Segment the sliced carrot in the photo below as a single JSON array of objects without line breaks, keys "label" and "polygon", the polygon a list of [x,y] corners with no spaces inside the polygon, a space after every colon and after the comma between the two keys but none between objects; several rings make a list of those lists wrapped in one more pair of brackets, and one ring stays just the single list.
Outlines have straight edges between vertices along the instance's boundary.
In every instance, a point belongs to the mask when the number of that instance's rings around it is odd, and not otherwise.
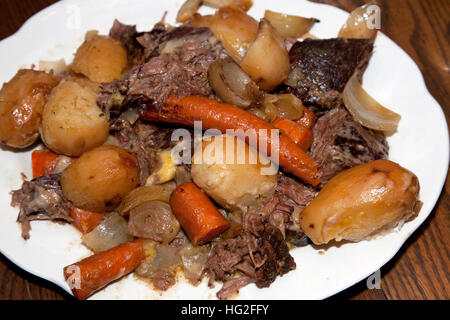
[{"label": "sliced carrot", "polygon": [[194,244],[201,244],[211,240],[229,228],[229,223],[219,212],[212,202],[194,183],[188,182],[177,187],[173,192],[170,199],[170,203],[174,214],[189,237]]},{"label": "sliced carrot", "polygon": [[284,134],[286,135],[303,150],[306,151],[309,149],[312,144],[313,140],[313,135],[312,130],[301,125],[295,122],[288,119],[278,117],[273,120],[272,125],[280,130]]},{"label": "sliced carrot", "polygon": [[[190,96],[179,98],[172,95],[161,109],[158,109],[149,102],[143,101],[140,102],[140,111],[142,118],[152,121],[163,122],[193,126],[195,121],[202,121],[202,125],[204,129],[217,129],[224,133],[229,129],[248,131],[249,130],[255,130],[257,135],[258,141],[254,147],[266,144],[267,155],[270,156],[271,144],[273,138],[271,130],[276,128],[262,119],[244,110],[229,104],[221,103],[216,100],[202,97]],[[280,136],[278,147],[273,147],[279,156],[279,163],[282,168],[314,186],[320,183],[320,176],[317,163],[312,159],[288,137]]]},{"label": "sliced carrot", "polygon": [[298,123],[302,125],[307,128],[312,128],[316,121],[316,117],[314,113],[310,110],[308,108],[304,107],[304,112],[301,118],[296,121]]},{"label": "sliced carrot", "polygon": [[45,175],[51,174],[54,170],[57,164],[57,159],[59,155],[55,153],[48,150],[37,150],[32,152],[32,162],[33,178],[36,178]]},{"label": "sliced carrot", "polygon": [[70,209],[70,215],[73,220],[73,225],[80,231],[84,234],[88,233],[93,230],[96,226],[100,224],[102,220],[106,217],[107,214],[99,213],[92,212],[83,210],[72,206]]},{"label": "sliced carrot", "polygon": [[110,283],[128,274],[137,268],[143,261],[146,257],[144,247],[144,240],[138,239],[118,246],[106,251],[95,254],[76,263],[65,267],[64,270],[64,276],[71,289],[74,296],[78,299],[85,299],[96,291],[104,287]]}]

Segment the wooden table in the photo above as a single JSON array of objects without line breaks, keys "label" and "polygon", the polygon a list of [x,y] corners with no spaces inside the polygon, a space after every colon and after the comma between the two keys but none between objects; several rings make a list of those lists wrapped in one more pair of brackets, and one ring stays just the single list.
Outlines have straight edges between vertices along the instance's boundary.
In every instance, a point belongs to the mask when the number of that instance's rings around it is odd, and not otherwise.
[{"label": "wooden table", "polygon": [[[411,236],[397,255],[381,269],[381,289],[368,290],[365,280],[332,298],[341,299],[450,299],[449,272],[449,237],[450,181],[447,175],[447,181],[437,204],[427,221]],[[450,115],[450,97],[449,54],[450,0],[379,0],[382,11],[382,31],[392,39],[413,58],[423,73],[428,89],[444,109],[448,123]],[[46,281],[24,272],[0,254],[0,299],[67,299],[71,297],[60,288]],[[55,2],[54,0],[0,0],[0,40],[12,34],[32,15],[47,6]],[[368,1],[356,0],[318,0],[317,2],[329,3],[349,11]]]}]

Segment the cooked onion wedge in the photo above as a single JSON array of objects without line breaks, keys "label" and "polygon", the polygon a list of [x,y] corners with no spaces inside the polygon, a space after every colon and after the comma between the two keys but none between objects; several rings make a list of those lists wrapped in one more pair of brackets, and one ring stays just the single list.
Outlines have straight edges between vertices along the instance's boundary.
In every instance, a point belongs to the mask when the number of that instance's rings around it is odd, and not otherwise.
[{"label": "cooked onion wedge", "polygon": [[306,18],[298,16],[290,15],[272,11],[266,9],[264,16],[272,25],[279,33],[282,37],[287,38],[298,38],[307,33],[318,20],[313,18]]},{"label": "cooked onion wedge", "polygon": [[183,3],[179,10],[176,18],[176,22],[185,22],[192,18],[194,15],[198,10],[202,4],[203,0],[188,0]]},{"label": "cooked onion wedge", "polygon": [[339,33],[338,37],[345,38],[351,38],[372,39],[376,37],[377,32],[377,28],[369,28],[369,19],[373,19],[368,10],[371,5],[376,5],[376,1],[371,1],[371,2],[362,6],[357,8],[351,12],[346,22],[342,27]]},{"label": "cooked onion wedge", "polygon": [[244,56],[250,43],[255,39],[258,29],[258,24],[256,20],[249,16],[243,11],[237,8],[231,7],[223,7],[216,11],[215,15],[203,15],[195,14],[189,24],[194,27],[208,27],[221,42],[229,56],[234,60],[239,63]]},{"label": "cooked onion wedge", "polygon": [[227,6],[233,6],[242,10],[247,11],[251,8],[253,4],[253,0],[204,0],[203,3],[205,5],[214,8],[221,8]]},{"label": "cooked onion wedge", "polygon": [[263,99],[264,94],[252,80],[232,59],[228,58],[229,59],[221,59],[217,60],[209,67],[208,74],[209,83],[217,96],[225,102],[242,108],[246,108],[253,104],[259,103]]},{"label": "cooked onion wedge", "polygon": [[358,75],[356,72],[350,79],[346,85],[343,92],[343,100],[346,107],[353,117],[357,121],[362,125],[368,128],[382,131],[393,132],[397,131],[398,122],[402,119],[400,115],[384,107],[369,95],[363,88],[358,79]]},{"label": "cooked onion wedge", "polygon": [[256,38],[251,44],[247,52],[240,65],[243,70],[255,81],[262,90],[267,91],[271,91],[284,81],[290,73],[290,62],[288,53],[286,49],[282,38],[268,20],[263,18],[259,24]]}]

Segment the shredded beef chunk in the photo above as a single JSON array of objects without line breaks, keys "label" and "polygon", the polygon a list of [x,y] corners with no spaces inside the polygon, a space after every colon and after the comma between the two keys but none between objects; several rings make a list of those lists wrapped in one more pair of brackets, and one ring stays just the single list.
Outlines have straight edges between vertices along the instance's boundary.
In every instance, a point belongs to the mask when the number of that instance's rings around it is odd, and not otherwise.
[{"label": "shredded beef chunk", "polygon": [[218,58],[226,55],[220,42],[208,28],[194,28],[186,26],[182,26],[168,31],[160,32],[154,40],[151,35],[143,35],[138,38],[141,43],[152,43],[152,52],[148,61],[131,69],[121,80],[117,80],[111,83],[105,83],[101,85],[101,90],[97,102],[104,110],[112,111],[111,117],[124,106],[142,97],[149,99],[157,107],[161,106],[171,93],[181,96],[189,95],[208,96],[212,93],[207,77],[207,72],[210,64]]},{"label": "shredded beef chunk", "polygon": [[301,42],[296,42],[289,52],[292,70],[291,77],[296,84],[287,88],[287,92],[291,92],[299,97],[305,105],[314,107],[314,109],[321,108],[330,109],[342,104],[342,100],[341,95],[346,84],[355,71],[358,71],[361,77],[367,65],[373,49],[373,41],[365,39],[351,39],[335,38],[322,40],[308,39]]},{"label": "shredded beef chunk", "polygon": [[319,164],[319,170],[322,175],[322,186],[333,177],[340,172],[351,167],[379,159],[387,159],[389,149],[387,143],[383,134],[366,129],[356,122],[346,110],[342,108],[336,108],[327,113],[319,119],[313,129],[314,137],[314,141],[311,148],[311,155],[315,161]]},{"label": "shredded beef chunk", "polygon": [[30,181],[24,181],[21,189],[17,190],[11,192],[12,198],[11,205],[14,207],[20,207],[20,210],[17,221],[21,223],[22,231],[22,238],[29,239],[29,233],[31,229],[30,221],[37,220],[49,220],[61,222],[71,222],[72,220],[69,215],[69,205],[68,201],[64,199],[60,184],[60,175],[53,174],[46,176],[42,176]]}]

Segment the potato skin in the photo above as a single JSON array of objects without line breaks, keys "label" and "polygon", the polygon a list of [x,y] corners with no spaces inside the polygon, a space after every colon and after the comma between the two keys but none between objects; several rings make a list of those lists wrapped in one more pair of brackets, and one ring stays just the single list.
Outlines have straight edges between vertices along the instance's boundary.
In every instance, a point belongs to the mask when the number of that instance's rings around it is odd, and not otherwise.
[{"label": "potato skin", "polygon": [[388,230],[402,222],[414,217],[419,206],[418,196],[420,189],[418,178],[411,172],[388,160],[377,160],[372,162],[354,167],[339,174],[328,182],[318,195],[300,215],[300,223],[303,230],[310,239],[316,244],[324,244],[333,239],[338,240],[360,241],[379,232]]},{"label": "potato skin", "polygon": [[35,142],[39,137],[39,128],[41,123],[43,108],[52,89],[58,84],[59,80],[56,76],[40,71],[28,69],[22,69],[8,82],[4,84],[0,92],[0,142],[5,145],[16,148],[26,148]]},{"label": "potato skin", "polygon": [[72,202],[75,207],[86,210],[96,212],[109,212],[115,209],[120,203],[125,195],[138,186],[139,182],[139,176],[138,163],[136,157],[123,149],[112,146],[102,146],[94,149],[85,153],[71,164],[62,174],[61,179],[61,183],[63,195]]},{"label": "potato skin", "polygon": [[77,50],[72,66],[72,70],[77,73],[81,73],[87,77],[92,81],[100,83],[103,82],[109,82],[119,78],[127,63],[127,53],[124,47],[118,40],[105,36],[93,35],[88,38]]},{"label": "potato skin", "polygon": [[85,152],[103,144],[108,137],[109,131],[109,125],[106,117],[96,103],[97,95],[92,86],[87,84],[83,87],[83,82],[75,79],[74,80],[62,81],[53,91],[44,107],[41,132],[44,143],[52,150],[58,153],[70,156],[79,156]]},{"label": "potato skin", "polygon": [[[273,194],[277,184],[277,178],[276,174],[268,175],[261,174],[261,169],[268,166],[262,164],[259,157],[263,157],[256,150],[252,149],[243,141],[235,137],[226,135],[221,135],[212,138],[210,142],[203,142],[202,148],[198,147],[194,155],[191,170],[191,175],[194,182],[219,204],[230,210],[244,209],[250,207],[256,207],[264,203]],[[234,159],[231,164],[223,163],[217,163],[217,154],[214,152],[222,152],[223,159]],[[236,150],[245,150],[245,161],[238,162]],[[226,149],[226,143],[231,143],[228,145],[234,145],[235,152]],[[251,162],[250,154],[259,160]],[[221,141],[223,137],[223,144]]]}]

